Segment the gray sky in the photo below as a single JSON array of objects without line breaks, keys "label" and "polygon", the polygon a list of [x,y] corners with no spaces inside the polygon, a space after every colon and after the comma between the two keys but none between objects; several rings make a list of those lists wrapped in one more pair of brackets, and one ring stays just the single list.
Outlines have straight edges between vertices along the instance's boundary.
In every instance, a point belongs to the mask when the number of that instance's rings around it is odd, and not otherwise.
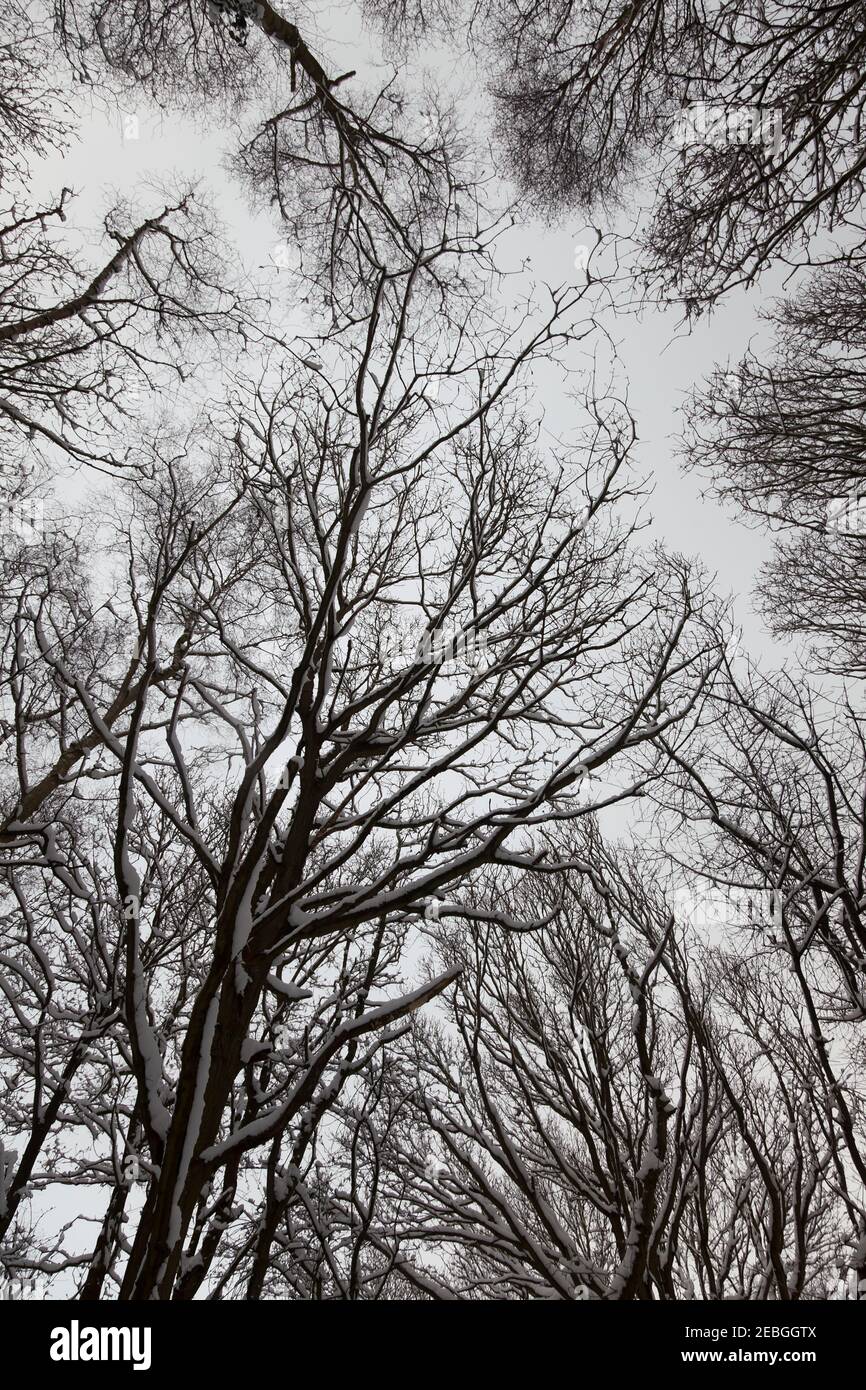
[{"label": "gray sky", "polygon": [[[767,537],[743,525],[710,500],[701,499],[701,479],[682,475],[675,456],[675,437],[680,425],[677,410],[691,387],[718,362],[736,361],[759,328],[755,310],[781,287],[781,277],[766,276],[759,293],[730,295],[711,318],[700,320],[689,334],[678,323],[678,314],[648,309],[641,315],[610,317],[605,325],[618,347],[631,408],[637,420],[639,444],[633,457],[639,473],[653,476],[653,535],[687,555],[699,555],[708,569],[718,574],[718,592],[734,596],[736,621],[742,626],[746,646],[781,659],[787,650],[772,642],[751,603],[753,578],[768,549]],[[270,217],[251,214],[243,191],[224,169],[223,158],[236,142],[237,126],[218,125],[210,112],[207,125],[189,116],[165,115],[132,96],[114,111],[95,110],[83,117],[79,141],[63,156],[46,161],[37,172],[34,192],[56,191],[62,182],[81,193],[72,223],[97,230],[100,211],[118,195],[134,197],[153,179],[199,177],[229,230],[249,274],[275,288],[282,329],[304,328],[303,316],[290,294],[288,273],[278,271],[271,259],[280,237]],[[532,271],[551,285],[574,282],[573,252],[588,219],[576,215],[551,228],[533,218],[518,222],[501,245],[501,262],[510,269],[530,257]],[[389,72],[364,61],[357,19],[348,19],[346,5],[317,10],[315,19],[305,18],[306,32],[316,34],[333,72],[355,68],[366,86]],[[440,50],[427,49],[412,66],[410,82],[446,81],[459,102],[474,102],[478,87],[467,58],[461,65]],[[554,404],[546,420],[552,431],[567,434],[572,422]],[[606,234],[627,228],[633,218],[629,211],[618,229],[595,213],[592,220]],[[472,121],[483,133],[486,112],[472,108]],[[85,473],[73,485],[73,490],[91,485]]]}]

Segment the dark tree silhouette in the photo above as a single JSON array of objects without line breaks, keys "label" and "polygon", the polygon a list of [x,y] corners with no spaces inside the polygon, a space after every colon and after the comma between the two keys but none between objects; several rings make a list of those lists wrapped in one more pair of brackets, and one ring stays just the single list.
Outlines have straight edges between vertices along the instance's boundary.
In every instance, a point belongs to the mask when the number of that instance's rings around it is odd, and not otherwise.
[{"label": "dark tree silhouette", "polygon": [[864,594],[863,565],[866,543],[866,507],[859,500],[866,492],[866,375],[862,364],[866,340],[866,300],[861,272],[845,264],[816,273],[799,295],[781,300],[767,315],[777,338],[770,354],[749,351],[735,368],[718,369],[690,403],[684,453],[687,466],[709,477],[714,494],[778,534],[771,559],[764,565],[758,589],[768,626],[782,637],[804,637],[819,650],[821,663],[830,671],[863,673],[866,668],[866,598]]}]

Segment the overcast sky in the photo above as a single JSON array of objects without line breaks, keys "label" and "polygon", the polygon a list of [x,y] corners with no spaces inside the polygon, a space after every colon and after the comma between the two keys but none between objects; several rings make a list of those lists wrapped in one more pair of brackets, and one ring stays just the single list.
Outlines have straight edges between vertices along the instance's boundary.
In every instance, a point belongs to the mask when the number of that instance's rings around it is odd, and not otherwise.
[{"label": "overcast sky", "polygon": [[[780,275],[763,277],[760,293],[728,295],[721,309],[686,332],[677,313],[645,309],[641,315],[608,316],[604,326],[616,343],[640,442],[633,458],[639,473],[652,475],[653,534],[686,555],[699,555],[711,573],[718,574],[718,593],[734,597],[736,619],[749,649],[782,659],[787,650],[772,642],[751,603],[752,584],[768,545],[766,537],[740,523],[712,501],[701,498],[701,479],[683,475],[676,459],[676,435],[681,426],[678,410],[690,389],[717,363],[737,360],[750,340],[767,341],[756,310],[783,287]],[[268,215],[251,213],[244,191],[224,168],[224,157],[236,144],[239,122],[220,124],[212,117],[207,126],[189,116],[158,113],[132,98],[115,110],[83,110],[80,142],[39,168],[35,191],[56,191],[64,183],[81,193],[72,222],[98,230],[100,212],[119,195],[139,198],[148,181],[169,177],[200,178],[234,239],[246,272],[276,288],[282,329],[304,329],[303,312],[289,293],[289,276],[273,263],[272,255],[281,238]],[[574,282],[574,247],[585,235],[586,218],[576,215],[551,228],[532,218],[520,219],[503,240],[498,256],[504,269],[514,269],[528,258],[531,272],[551,285]],[[365,65],[359,57],[365,47],[342,5],[320,16],[318,41],[335,72],[357,67],[360,78],[372,84],[388,70]],[[426,70],[440,84],[444,74],[465,112],[479,87],[470,65],[429,49],[419,54],[410,81],[423,82]],[[547,403],[546,423],[552,432],[566,434],[572,423],[562,402]],[[607,236],[634,223],[630,208],[613,227],[597,212],[592,220]],[[484,109],[477,113],[476,129],[484,130]],[[73,487],[91,485],[85,474]],[[251,111],[240,118],[243,125],[254,116]]]}]

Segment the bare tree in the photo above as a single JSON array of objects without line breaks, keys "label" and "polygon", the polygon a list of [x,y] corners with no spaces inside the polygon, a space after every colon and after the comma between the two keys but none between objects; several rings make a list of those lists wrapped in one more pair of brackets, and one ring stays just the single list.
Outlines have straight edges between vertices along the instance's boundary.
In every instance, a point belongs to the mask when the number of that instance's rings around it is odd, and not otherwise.
[{"label": "bare tree", "polygon": [[[587,413],[580,467],[540,448],[520,378],[592,324],[575,324],[581,295],[558,293],[517,332],[497,325],[464,271],[452,277],[446,261],[466,259],[459,244],[358,284],[354,326],[285,357],[203,424],[197,463],[189,447],[128,485],[127,556],[110,593],[114,621],[133,635],[133,659],[113,677],[96,655],[105,633],[93,600],[73,626],[48,564],[19,613],[32,632],[38,693],[17,687],[18,748],[28,743],[27,713],[56,693],[44,716],[39,775],[19,751],[7,834],[8,864],[93,904],[112,969],[95,970],[104,1023],[118,1034],[123,1145],[139,1144],[149,1185],[119,1286],[121,1298],[190,1296],[216,1255],[244,1163],[269,1146],[274,1186],[310,1122],[400,1020],[453,981],[453,970],[373,1007],[357,1002],[394,955],[359,948],[376,923],[393,933],[491,864],[531,873],[544,856],[513,841],[541,818],[581,815],[585,773],[617,762],[612,804],[658,773],[652,739],[691,717],[707,670],[700,595],[683,566],[637,552],[611,517],[634,428],[623,408],[599,402]],[[353,966],[300,1059],[275,1057],[274,1002],[296,999],[307,951],[320,949],[325,980],[345,941],[357,943]],[[88,847],[62,808],[70,789],[104,809],[106,832]],[[271,1205],[251,1277],[259,1289],[283,1211]],[[171,842],[195,909],[163,879],[163,847]],[[90,1296],[115,1260],[98,1246],[86,1287]],[[21,1194],[46,1135],[39,1133],[15,1182]],[[120,1195],[100,1237],[116,1249]],[[469,914],[514,927],[495,905]],[[30,946],[16,934],[12,945],[23,962]],[[180,989],[167,968],[181,954]],[[91,1031],[89,994],[78,1007]]]},{"label": "bare tree", "polygon": [[5,194],[11,184],[17,185],[29,174],[31,155],[41,155],[62,146],[67,126],[68,110],[57,75],[56,52],[47,18],[38,24],[32,10],[13,0],[4,9],[4,33],[0,40],[0,189]]},{"label": "bare tree", "polygon": [[14,4],[10,10],[11,41],[0,48],[0,429],[4,450],[4,481],[12,493],[3,502],[16,504],[15,487],[33,473],[40,456],[51,471],[67,463],[122,468],[132,451],[121,435],[156,390],[184,380],[194,364],[194,339],[206,336],[211,358],[219,335],[242,328],[255,337],[251,303],[241,303],[218,222],[191,189],[149,190],[146,209],[116,204],[103,219],[103,245],[91,258],[76,249],[75,200],[67,187],[50,199],[35,199],[28,186],[31,159],[68,145],[75,133],[76,112],[62,85],[62,65],[46,19],[40,24],[38,7]]},{"label": "bare tree", "polygon": [[858,264],[862,256],[860,217],[863,176],[863,11],[860,3],[826,6],[779,3],[752,5],[733,0],[709,7],[686,0],[590,0],[586,3],[493,0],[466,8],[412,6],[384,0],[369,7],[403,34],[459,28],[462,18],[498,112],[499,150],[524,199],[550,215],[574,208],[615,207],[647,167],[657,179],[653,201],[639,237],[640,270],[651,288],[697,312],[737,285],[750,284],[774,260],[808,261],[816,233],[844,232],[846,254]]},{"label": "bare tree", "polygon": [[[772,895],[773,913],[762,929],[764,956],[784,970],[799,996],[803,1036],[810,1050],[824,1113],[822,1120],[832,1151],[833,1180],[844,1206],[848,1237],[855,1250],[850,1262],[862,1281],[866,1226],[862,1195],[865,1170],[861,1096],[857,1079],[866,1006],[863,906],[864,746],[862,711],[847,694],[836,698],[789,676],[763,677],[747,668],[729,671],[710,701],[719,714],[716,738],[674,758],[680,769],[679,790],[667,802],[680,816],[687,835],[679,852],[693,883],[696,875],[726,891],[750,889]],[[696,836],[696,828],[702,825],[713,833]]]},{"label": "bare tree", "polygon": [[[374,41],[395,68],[395,81],[368,93],[353,73],[333,73],[297,24],[266,0],[184,0],[183,4],[66,0],[53,8],[61,45],[83,76],[137,83],[162,102],[240,101],[263,75],[276,85],[274,112],[244,144],[240,159],[260,194],[276,202],[296,241],[307,246],[314,281],[328,264],[327,295],[341,300],[345,290],[341,257],[359,253],[365,233],[404,257],[409,208],[448,201],[465,216],[473,201],[472,184],[451,117],[430,109],[427,122],[414,120],[396,80],[406,46],[429,29],[453,42],[455,34],[468,37],[498,112],[499,162],[513,176],[523,198],[546,212],[615,204],[648,161],[659,174],[655,199],[639,246],[646,284],[697,312],[778,260],[807,264],[821,233],[841,233],[845,247],[828,252],[858,265],[861,257],[863,10],[857,0],[830,8],[779,3],[756,6],[731,0],[715,8],[656,0],[540,3],[414,6],[385,1],[365,7],[381,31]],[[688,138],[676,138],[677,122],[688,127]]]},{"label": "bare tree", "polygon": [[[746,931],[720,948],[673,914],[651,882],[647,858],[611,854],[591,822],[585,821],[554,840],[570,879],[556,923],[541,932],[517,936],[443,923],[435,932],[438,960],[460,965],[461,975],[442,1018],[415,1026],[389,1076],[388,1101],[370,1109],[369,1166],[379,1160],[379,1176],[366,1235],[372,1271],[385,1251],[398,1276],[431,1298],[678,1299],[791,1299],[828,1296],[845,1254],[837,1228],[844,1209],[835,1187],[833,1142],[827,1138],[831,1097],[800,1019],[798,992],[780,969],[768,972],[760,936]],[[523,886],[539,912],[554,894],[537,881]],[[500,877],[499,892],[517,904]]]},{"label": "bare tree", "polygon": [[71,194],[65,188],[55,205],[27,211],[10,206],[0,233],[0,425],[13,457],[23,456],[25,441],[44,444],[76,461],[103,468],[124,467],[133,451],[129,444],[116,445],[117,436],[158,384],[165,388],[167,376],[183,381],[190,335],[207,333],[211,341],[240,319],[237,299],[222,287],[226,279],[211,220],[190,193],[141,220],[129,209],[115,208],[104,221],[105,239],[111,249],[99,267],[83,267],[59,241],[60,224],[67,218]]},{"label": "bare tree", "polygon": [[825,670],[863,672],[866,619],[862,578],[866,524],[860,498],[866,487],[864,468],[864,379],[862,365],[866,311],[861,274],[853,267],[841,266],[818,272],[798,296],[783,300],[766,315],[777,331],[772,354],[747,353],[736,368],[717,369],[705,388],[697,392],[689,407],[685,449],[686,465],[709,476],[714,494],[781,535],[763,571],[758,588],[767,622],[779,636],[804,636],[818,649]]},{"label": "bare tree", "polygon": [[212,110],[214,102],[235,121],[250,99],[268,90],[274,110],[250,132],[240,127],[236,163],[256,200],[278,211],[292,256],[300,256],[311,287],[333,313],[351,319],[351,294],[359,258],[375,265],[411,265],[423,243],[418,236],[448,217],[448,240],[462,218],[471,230],[475,217],[475,172],[462,157],[447,105],[440,111],[431,95],[426,119],[416,117],[394,77],[373,89],[355,80],[356,72],[335,73],[294,21],[267,0],[146,0],[67,0],[51,5],[60,46],[81,79],[109,89],[136,90],[163,106]]},{"label": "bare tree", "polygon": [[[15,44],[0,44],[0,153],[15,151],[0,184],[0,430],[6,450],[0,608],[0,1257],[6,1269],[74,1279],[80,1299],[807,1299],[829,1296],[837,1273],[866,1278],[864,1098],[857,1084],[866,1014],[864,743],[855,689],[827,690],[741,668],[721,629],[720,609],[695,566],[642,541],[642,491],[629,466],[637,428],[624,400],[574,373],[574,357],[599,341],[584,288],[516,292],[494,272],[500,211],[487,212],[477,162],[446,103],[408,106],[396,79],[369,90],[318,52],[311,27],[263,0],[61,0],[12,12]],[[852,5],[803,20],[783,6],[517,6],[496,2],[463,17],[495,66],[501,140],[526,197],[547,208],[617,197],[643,149],[670,159],[649,233],[649,281],[699,307],[805,247],[819,228],[845,229],[849,246],[804,295],[775,310],[780,344],[768,365],[752,354],[697,396],[687,458],[744,511],[792,534],[762,582],[778,631],[824,643],[824,669],[861,673],[860,536],[841,531],[835,571],[824,542],[836,495],[861,484],[860,32]],[[167,109],[219,109],[233,127],[231,166],[255,204],[276,210],[313,328],[287,343],[237,281],[201,192],[107,214],[102,249],[80,252],[63,232],[71,194],[35,206],[24,189],[29,164],[71,135],[75,103],[32,97],[64,63],[104,98],[133,91]],[[772,115],[773,142],[702,138],[671,154],[672,109],[695,98]],[[368,5],[398,69],[414,30],[460,24],[456,6]],[[80,464],[90,490],[64,505],[63,526],[25,524]],[[748,911],[706,924],[695,907],[701,884],[749,899]],[[63,1187],[96,1196],[90,1211],[43,1224],[40,1203]],[[536,391],[562,380],[569,437],[545,431]],[[639,847],[613,844],[607,826],[643,809]],[[211,394],[168,392],[197,365],[209,366]],[[227,333],[245,350],[229,363]]]}]

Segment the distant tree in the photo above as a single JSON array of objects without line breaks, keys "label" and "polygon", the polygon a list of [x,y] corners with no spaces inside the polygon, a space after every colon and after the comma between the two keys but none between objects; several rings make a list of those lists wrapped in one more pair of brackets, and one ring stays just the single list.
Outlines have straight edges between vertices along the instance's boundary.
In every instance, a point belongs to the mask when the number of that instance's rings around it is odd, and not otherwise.
[{"label": "distant tree", "polygon": [[696,392],[687,411],[685,462],[708,477],[714,494],[781,536],[762,572],[758,590],[768,626],[779,636],[808,638],[828,671],[866,673],[866,598],[863,575],[866,540],[866,436],[864,352],[866,348],[866,300],[861,273],[854,266],[840,266],[817,272],[799,295],[781,300],[766,316],[777,332],[773,352],[764,355],[750,350],[736,367],[716,370],[705,387]]},{"label": "distant tree", "polygon": [[40,444],[49,455],[104,469],[121,468],[128,464],[132,446],[118,443],[118,432],[139,414],[156,386],[166,387],[166,378],[184,379],[189,337],[207,333],[212,342],[240,319],[240,305],[224,285],[226,276],[210,219],[190,193],[146,217],[118,206],[105,218],[104,231],[109,250],[99,266],[86,266],[63,247],[59,228],[68,216],[71,193],[65,188],[54,205],[28,209],[8,205],[0,232],[0,432],[8,450],[3,466],[11,485],[26,478],[25,453],[29,444]]},{"label": "distant tree", "polygon": [[[807,261],[815,233],[844,232],[847,257],[862,262],[862,243],[864,12],[861,2],[831,6],[775,0],[755,4],[732,0],[710,7],[688,0],[553,0],[489,0],[469,7],[410,5],[401,0],[373,0],[368,9],[407,39],[430,28],[447,36],[464,25],[497,107],[498,148],[525,201],[549,216],[592,207],[616,208],[642,183],[656,188],[638,237],[638,264],[652,290],[684,304],[692,315],[738,285],[752,284],[765,267],[779,260]],[[694,117],[682,114],[700,102],[712,109]],[[690,136],[676,138],[677,121]]]},{"label": "distant tree", "polygon": [[373,91],[354,81],[356,74],[335,72],[294,20],[264,0],[68,0],[50,5],[60,46],[82,81],[141,93],[164,107],[212,111],[214,103],[234,124],[248,102],[267,90],[273,111],[250,132],[238,127],[236,163],[257,202],[278,212],[291,256],[299,257],[308,280],[334,313],[350,319],[356,261],[411,267],[420,246],[416,229],[439,225],[441,208],[450,208],[449,237],[461,219],[470,235],[475,217],[474,172],[462,158],[448,113],[429,98],[426,118],[415,113],[392,78]]},{"label": "distant tree", "polygon": [[38,20],[33,7],[10,0],[4,8],[4,33],[0,37],[0,193],[5,196],[10,186],[19,186],[30,170],[31,160],[63,145],[68,125],[68,107],[59,78],[56,49],[47,13]]},{"label": "distant tree", "polygon": [[33,161],[67,146],[75,136],[77,115],[49,22],[37,5],[24,7],[15,0],[8,9],[9,40],[0,42],[0,439],[3,445],[4,509],[21,501],[17,493],[42,463],[50,476],[59,465],[84,463],[110,469],[124,466],[131,449],[117,437],[150,401],[153,390],[184,379],[193,366],[193,340],[207,336],[211,359],[217,340],[228,328],[237,331],[242,317],[253,334],[248,307],[240,302],[217,221],[190,189],[174,189],[162,197],[148,192],[148,208],[114,205],[103,219],[103,248],[91,257],[76,248],[73,193],[65,187],[49,198],[34,198],[30,186]]}]

